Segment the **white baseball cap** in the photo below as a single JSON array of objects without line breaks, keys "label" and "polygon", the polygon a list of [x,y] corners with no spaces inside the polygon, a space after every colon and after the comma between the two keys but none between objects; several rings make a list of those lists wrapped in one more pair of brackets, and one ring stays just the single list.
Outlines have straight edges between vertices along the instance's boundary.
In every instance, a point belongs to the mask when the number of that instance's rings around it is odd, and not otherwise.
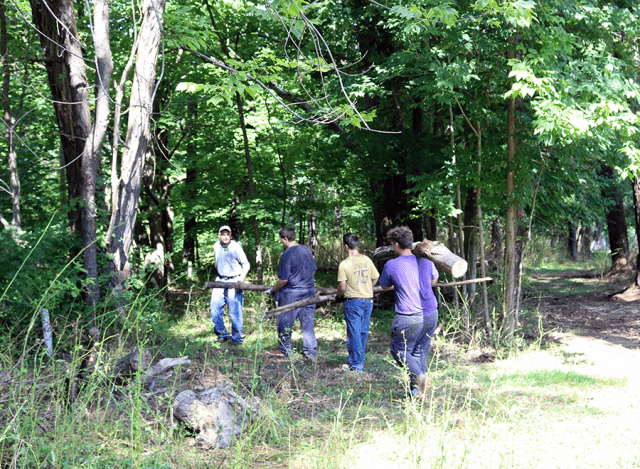
[{"label": "white baseball cap", "polygon": [[220,234],[223,231],[229,231],[231,233],[232,231],[230,227],[226,225],[224,225],[219,229],[218,233]]}]

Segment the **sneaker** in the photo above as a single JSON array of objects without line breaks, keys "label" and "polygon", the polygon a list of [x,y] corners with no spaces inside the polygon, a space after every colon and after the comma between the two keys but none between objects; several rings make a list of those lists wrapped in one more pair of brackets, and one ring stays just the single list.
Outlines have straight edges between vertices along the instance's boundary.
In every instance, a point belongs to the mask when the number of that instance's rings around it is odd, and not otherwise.
[{"label": "sneaker", "polygon": [[217,338],[217,342],[221,343],[225,343],[230,341],[233,339],[229,336],[221,336]]},{"label": "sneaker", "polygon": [[351,366],[347,364],[343,364],[341,368],[342,370],[343,371],[353,373],[363,373],[363,370],[360,370]]}]

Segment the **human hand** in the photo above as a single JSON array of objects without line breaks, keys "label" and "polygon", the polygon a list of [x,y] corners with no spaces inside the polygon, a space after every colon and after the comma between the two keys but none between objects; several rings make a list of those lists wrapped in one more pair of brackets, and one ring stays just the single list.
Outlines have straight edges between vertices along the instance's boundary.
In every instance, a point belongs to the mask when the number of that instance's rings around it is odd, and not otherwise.
[{"label": "human hand", "polygon": [[273,289],[271,288],[269,289],[268,290],[263,292],[265,295],[272,296],[273,294]]}]

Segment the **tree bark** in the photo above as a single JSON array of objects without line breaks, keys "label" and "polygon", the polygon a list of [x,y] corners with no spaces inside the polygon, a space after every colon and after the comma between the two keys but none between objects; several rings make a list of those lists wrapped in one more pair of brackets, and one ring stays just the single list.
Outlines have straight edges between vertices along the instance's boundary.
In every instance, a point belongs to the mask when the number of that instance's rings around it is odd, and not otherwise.
[{"label": "tree bark", "polygon": [[[516,302],[518,267],[517,242],[516,232],[517,216],[519,208],[515,192],[516,154],[517,145],[516,138],[516,118],[515,114],[516,104],[516,99],[512,97],[507,100],[507,157],[506,190],[505,245],[504,303],[503,318],[505,322],[504,330],[508,339],[512,340],[516,327]],[[508,60],[515,59],[515,48],[509,47],[507,52]]]},{"label": "tree bark", "polygon": [[114,200],[110,224],[107,234],[107,250],[112,255],[111,268],[113,275],[111,282],[112,287],[122,284],[131,274],[129,258],[133,237],[133,231],[138,208],[143,168],[150,137],[150,120],[154,95],[156,90],[156,69],[160,43],[162,35],[162,26],[161,21],[164,11],[166,0],[145,0],[142,10],[143,18],[138,39],[135,64],[135,73],[131,91],[128,123],[125,150],[122,157],[120,177],[115,188],[111,188],[114,192]]},{"label": "tree bark", "polygon": [[74,5],[71,0],[30,0],[33,21],[39,33],[54,108],[57,120],[64,165],[66,169],[66,179],[69,209],[68,216],[70,229],[75,232],[79,227],[79,200],[81,196],[81,158],[91,126],[86,74],[82,48],[78,37]]},{"label": "tree bark", "polygon": [[567,246],[569,255],[573,261],[576,261],[578,256],[577,241],[577,231],[576,226],[573,222],[569,221],[567,224],[568,231],[567,229],[568,236],[567,234]]},{"label": "tree bark", "polygon": [[[197,220],[193,209],[197,201],[197,169],[189,164],[186,170],[185,190],[187,194],[187,209],[184,214],[184,234],[182,256],[182,260],[183,268],[195,262],[195,251],[197,236]],[[197,151],[195,143],[198,132],[196,125],[198,113],[198,103],[195,101],[189,101],[187,105],[188,114],[187,119],[188,130],[191,137],[187,143],[186,152],[189,159],[195,158]]]},{"label": "tree bark", "polygon": [[612,261],[611,272],[614,273],[626,269],[630,257],[626,223],[622,193],[620,189],[617,185],[617,181],[615,177],[615,170],[607,164],[603,163],[601,165],[603,175],[608,178],[610,183],[608,188],[602,190],[602,196],[613,200],[613,205],[606,215],[607,224],[609,235],[609,241]]},{"label": "tree bark", "polygon": [[108,126],[110,113],[110,102],[109,93],[113,68],[111,53],[109,33],[109,4],[107,0],[93,0],[93,22],[94,30],[93,35],[95,52],[96,78],[96,92],[95,115],[94,123],[88,135],[82,156],[81,175],[81,196],[82,204],[80,209],[81,219],[81,230],[84,253],[83,260],[86,277],[89,281],[86,302],[96,304],[100,298],[100,288],[98,280],[98,272],[96,234],[96,202],[95,198],[97,178],[100,162],[100,154]]},{"label": "tree bark", "polygon": [[634,211],[636,239],[638,243],[638,254],[636,258],[636,265],[635,286],[640,288],[640,178],[637,177],[633,179],[632,187],[633,189]]},{"label": "tree bark", "polygon": [[21,227],[20,192],[21,189],[18,169],[13,127],[13,116],[11,110],[11,104],[9,95],[11,71],[7,55],[7,40],[8,42],[6,19],[5,0],[0,0],[0,53],[2,61],[3,74],[2,97],[3,112],[6,129],[5,133],[7,142],[7,151],[9,167],[9,174],[12,205],[12,220],[11,225],[15,228],[20,231]]}]

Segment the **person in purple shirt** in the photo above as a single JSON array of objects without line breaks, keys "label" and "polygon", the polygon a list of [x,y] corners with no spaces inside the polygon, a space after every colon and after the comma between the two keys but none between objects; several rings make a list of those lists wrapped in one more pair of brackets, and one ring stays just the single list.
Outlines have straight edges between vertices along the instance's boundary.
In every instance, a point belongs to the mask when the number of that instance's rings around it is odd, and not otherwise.
[{"label": "person in purple shirt", "polygon": [[[317,266],[312,254],[307,247],[296,242],[295,232],[292,228],[286,227],[279,231],[280,241],[285,250],[281,257],[276,286],[264,293],[274,295],[279,307],[316,295],[314,276]],[[309,359],[315,362],[317,355],[317,342],[314,329],[315,303],[279,315],[276,319],[279,346],[279,350],[268,351],[267,354],[275,356],[291,356],[291,334],[295,320],[299,319],[301,325],[303,338],[303,353]]]},{"label": "person in purple shirt", "polygon": [[430,260],[417,257],[412,253],[413,235],[408,227],[401,226],[390,230],[387,235],[398,257],[386,262],[378,283],[385,289],[395,288],[395,316],[392,323],[391,353],[398,365],[406,368],[409,372],[411,394],[415,396],[426,391],[426,364],[431,341],[437,325],[438,315],[437,304],[432,287],[438,279],[438,273],[434,265]]}]

